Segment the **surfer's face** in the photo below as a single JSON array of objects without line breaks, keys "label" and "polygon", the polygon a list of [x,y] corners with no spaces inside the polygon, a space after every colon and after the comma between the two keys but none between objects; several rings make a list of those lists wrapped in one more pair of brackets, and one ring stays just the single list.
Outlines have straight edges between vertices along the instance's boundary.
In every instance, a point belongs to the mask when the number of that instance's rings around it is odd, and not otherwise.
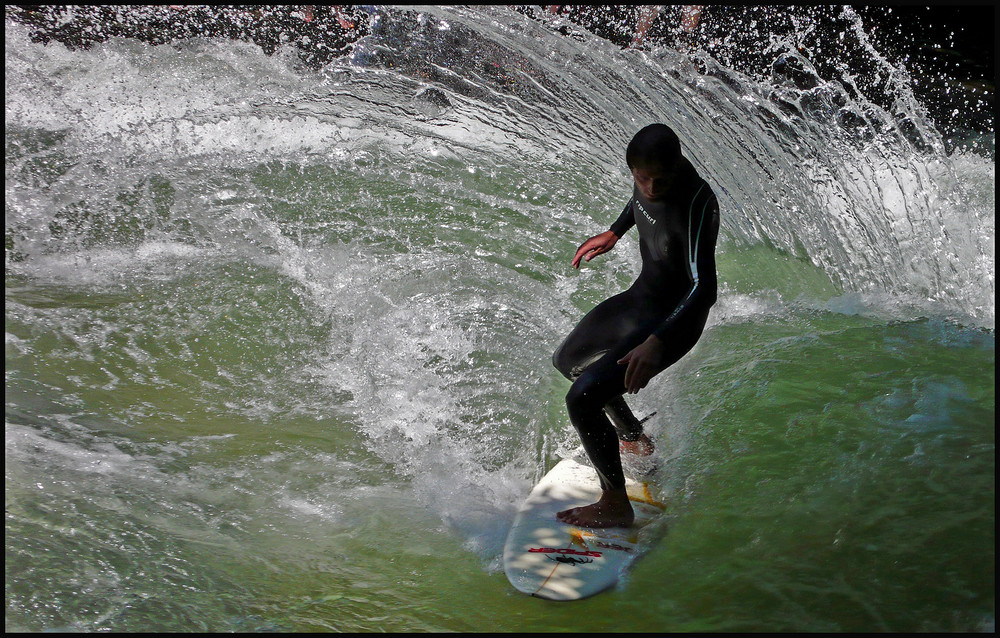
[{"label": "surfer's face", "polygon": [[634,181],[641,194],[649,201],[657,201],[664,197],[674,178],[674,172],[668,168],[661,166],[647,166],[643,167],[635,167],[631,169]]}]

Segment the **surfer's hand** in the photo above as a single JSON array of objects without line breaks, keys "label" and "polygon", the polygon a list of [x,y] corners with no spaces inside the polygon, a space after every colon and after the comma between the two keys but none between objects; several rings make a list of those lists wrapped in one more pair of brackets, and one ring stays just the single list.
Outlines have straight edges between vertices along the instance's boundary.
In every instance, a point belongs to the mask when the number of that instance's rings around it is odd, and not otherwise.
[{"label": "surfer's hand", "polygon": [[589,262],[593,257],[611,250],[618,240],[618,237],[610,230],[590,238],[579,247],[572,262],[573,268],[579,268],[581,259]]},{"label": "surfer's hand", "polygon": [[626,356],[619,360],[617,364],[627,364],[624,384],[627,393],[636,393],[647,385],[652,378],[659,370],[659,365],[662,359],[663,343],[656,335],[650,335],[644,342],[629,352]]}]

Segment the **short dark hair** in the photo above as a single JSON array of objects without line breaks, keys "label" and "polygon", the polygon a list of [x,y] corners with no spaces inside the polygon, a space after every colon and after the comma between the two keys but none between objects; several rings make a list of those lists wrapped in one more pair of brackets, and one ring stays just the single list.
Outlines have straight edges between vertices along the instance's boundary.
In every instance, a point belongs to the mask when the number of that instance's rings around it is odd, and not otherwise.
[{"label": "short dark hair", "polygon": [[672,129],[665,124],[655,123],[645,127],[636,134],[628,145],[626,152],[626,162],[629,169],[637,167],[641,168],[655,166],[672,167],[681,156],[680,144],[679,139]]}]

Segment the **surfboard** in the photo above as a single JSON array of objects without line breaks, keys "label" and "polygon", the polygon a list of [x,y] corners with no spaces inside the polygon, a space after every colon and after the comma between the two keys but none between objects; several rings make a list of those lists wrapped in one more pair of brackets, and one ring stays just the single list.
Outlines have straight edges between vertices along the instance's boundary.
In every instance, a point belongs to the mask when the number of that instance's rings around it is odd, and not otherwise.
[{"label": "surfboard", "polygon": [[626,477],[626,488],[635,513],[635,522],[631,527],[594,529],[563,523],[556,519],[556,513],[565,509],[597,502],[601,493],[596,471],[590,466],[571,459],[563,459],[552,468],[532,490],[520,508],[506,540],[504,551],[504,569],[510,583],[519,591],[549,600],[566,601],[581,599],[613,587],[639,554],[639,531],[662,514],[667,507],[654,498],[655,485]]}]

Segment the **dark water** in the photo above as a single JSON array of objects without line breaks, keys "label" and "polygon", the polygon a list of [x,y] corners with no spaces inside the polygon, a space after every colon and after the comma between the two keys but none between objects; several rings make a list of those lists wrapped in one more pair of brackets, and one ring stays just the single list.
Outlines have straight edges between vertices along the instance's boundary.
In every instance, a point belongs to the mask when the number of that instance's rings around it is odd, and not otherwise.
[{"label": "dark water", "polygon": [[[296,45],[267,50],[249,38],[185,38],[159,43],[117,36],[77,47],[33,41],[28,24],[5,22],[5,513],[6,630],[145,631],[983,631],[994,629],[995,170],[990,148],[947,144],[905,74],[862,37],[855,43],[885,75],[894,70],[897,113],[818,69],[791,39],[760,44],[781,65],[764,79],[706,52],[658,45],[630,51],[584,30],[500,7],[376,10],[364,36],[317,69],[304,62]],[[555,605],[514,593],[499,567],[503,541],[518,505],[539,475],[578,446],[562,405],[567,384],[549,364],[552,350],[588,308],[629,284],[639,268],[635,238],[577,272],[568,264],[579,241],[607,227],[631,190],[620,152],[636,129],[654,119],[678,129],[685,152],[717,188],[724,215],[718,261],[723,291],[697,349],[637,396],[637,412],[649,413],[669,511],[640,561],[617,589],[580,603]],[[863,15],[836,16],[864,32]]]}]

